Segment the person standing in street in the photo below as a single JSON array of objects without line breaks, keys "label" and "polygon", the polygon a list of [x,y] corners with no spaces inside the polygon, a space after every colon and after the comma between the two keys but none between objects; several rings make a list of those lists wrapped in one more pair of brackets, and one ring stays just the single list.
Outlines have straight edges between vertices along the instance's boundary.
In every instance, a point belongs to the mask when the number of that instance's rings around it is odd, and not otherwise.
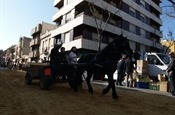
[{"label": "person standing in street", "polygon": [[126,80],[126,86],[129,87],[133,87],[133,74],[134,66],[132,61],[130,57],[128,56],[125,63],[126,63],[125,66]]},{"label": "person standing in street", "polygon": [[169,64],[166,70],[167,75],[168,75],[170,86],[171,93],[174,97],[175,95],[175,53],[174,52],[170,52],[169,54],[170,58],[171,59]]},{"label": "person standing in street", "polygon": [[117,71],[118,75],[116,83],[116,85],[122,86],[122,82],[124,77],[125,71],[124,72],[125,62],[125,58],[127,57],[123,56],[122,57],[118,62],[117,65]]}]

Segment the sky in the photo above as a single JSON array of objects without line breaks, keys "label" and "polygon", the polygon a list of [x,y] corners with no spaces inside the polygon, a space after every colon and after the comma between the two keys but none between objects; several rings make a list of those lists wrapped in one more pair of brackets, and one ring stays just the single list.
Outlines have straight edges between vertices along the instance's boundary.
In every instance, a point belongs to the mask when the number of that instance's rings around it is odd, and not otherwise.
[{"label": "sky", "polygon": [[[162,0],[162,4],[160,5],[162,8],[163,12],[161,16],[161,18],[163,22],[163,27],[162,25],[161,30],[163,33],[163,39],[168,39],[169,38],[167,34],[170,32],[168,31],[172,31],[173,33],[174,41],[175,39],[175,27],[174,29],[175,25],[175,19],[167,17],[168,16],[164,15],[164,12],[167,12],[167,8],[164,6],[167,6],[172,5],[166,0]],[[174,11],[173,11],[175,15],[175,11],[173,8]]]},{"label": "sky", "polygon": [[[56,12],[56,8],[53,7],[54,0],[0,0],[0,49],[6,50],[4,49],[6,49],[12,45],[14,45],[18,43],[20,36],[32,37],[31,36],[31,31],[37,24],[42,22],[43,21],[50,23],[54,23],[52,21],[52,17]],[[168,30],[173,30],[173,29],[175,26],[175,19],[173,20],[163,16],[160,17],[163,19],[163,26],[161,27],[161,31],[162,29],[164,36],[162,37],[166,37]],[[166,5],[167,4],[167,0],[162,0],[163,2],[162,6]]]},{"label": "sky", "polygon": [[31,31],[37,24],[42,22],[43,21],[51,23],[53,23],[52,21],[52,17],[56,12],[56,8],[53,7],[54,0],[0,0],[0,49],[6,50],[4,49],[6,49],[12,45],[17,44],[19,40],[20,36],[32,37],[31,36]]}]

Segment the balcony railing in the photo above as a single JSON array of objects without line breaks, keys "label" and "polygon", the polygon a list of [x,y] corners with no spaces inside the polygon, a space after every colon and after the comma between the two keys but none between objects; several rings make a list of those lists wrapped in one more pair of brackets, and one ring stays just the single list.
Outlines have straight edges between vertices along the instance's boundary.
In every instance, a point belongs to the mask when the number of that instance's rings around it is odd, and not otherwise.
[{"label": "balcony railing", "polygon": [[32,57],[38,57],[39,55],[39,51],[37,50],[30,52],[29,55],[30,59]]},{"label": "balcony railing", "polygon": [[32,39],[30,43],[30,47],[35,45],[39,45],[40,43],[40,39],[38,38],[34,38],[36,39]]},{"label": "balcony railing", "polygon": [[32,35],[38,32],[41,32],[42,28],[42,26],[43,25],[39,24],[37,26],[32,29],[31,34]]},{"label": "balcony railing", "polygon": [[32,39],[30,43],[30,47],[34,45],[34,39]]}]

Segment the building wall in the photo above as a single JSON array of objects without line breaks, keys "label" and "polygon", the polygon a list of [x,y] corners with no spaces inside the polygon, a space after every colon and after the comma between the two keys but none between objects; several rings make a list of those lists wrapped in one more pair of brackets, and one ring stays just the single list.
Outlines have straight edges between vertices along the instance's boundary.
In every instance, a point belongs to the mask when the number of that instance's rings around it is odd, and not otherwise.
[{"label": "building wall", "polygon": [[[39,40],[41,40],[41,36],[46,33],[46,32],[51,30],[55,28],[55,26],[56,25],[45,22],[42,21],[42,23],[37,25],[37,26],[33,28],[31,32],[32,38],[33,39],[30,43],[30,49],[29,56],[31,61],[35,61],[36,62],[40,60],[40,45],[41,41]],[[35,42],[38,41],[37,43]]]},{"label": "building wall", "polygon": [[[169,48],[168,52],[171,51],[171,52],[175,52],[175,41],[167,40],[163,40],[161,41],[162,45],[163,45]],[[167,53],[167,52],[166,51],[166,53]]]},{"label": "building wall", "polygon": [[28,55],[30,51],[30,41],[33,39],[24,37],[22,43],[22,55]]},{"label": "building wall", "polygon": [[40,47],[40,52],[39,50],[40,54],[40,61],[47,60],[49,59],[49,55],[51,50],[53,47],[55,43],[56,42],[54,38],[51,37],[51,34],[52,30],[50,31],[46,31],[46,33],[45,33],[41,36]]},{"label": "building wall", "polygon": [[49,23],[45,22],[40,23],[42,24],[42,30],[40,34],[41,35],[42,35],[46,33],[46,31],[48,31],[52,30],[56,28],[56,25],[54,24]]},{"label": "building wall", "polygon": [[[149,46],[157,47],[160,46],[160,41],[159,41],[162,36],[162,34],[160,31],[160,26],[162,25],[162,21],[159,17],[151,13],[151,7],[155,8],[160,14],[162,9],[151,0],[145,0],[145,5],[144,7],[140,5],[139,6],[140,2],[139,0],[135,0],[136,2],[132,0],[123,0],[122,6],[122,10],[119,10],[118,8],[108,4],[109,7],[107,8],[109,12],[114,13],[115,13],[116,16],[121,17],[122,17],[122,28],[116,26],[111,24],[108,24],[105,31],[109,32],[109,33],[118,35],[122,33],[130,40],[130,44],[133,50],[138,50],[136,49],[143,50],[147,50]],[[52,36],[55,36],[59,34],[62,34],[62,40],[63,38],[65,43],[66,44],[62,44],[69,48],[71,46],[65,45],[67,44],[71,45],[70,44],[66,42],[73,42],[75,36],[72,34],[75,33],[75,27],[85,24],[86,25],[96,28],[96,25],[93,18],[83,13],[80,15],[76,16],[76,7],[84,1],[84,0],[72,0],[68,5],[66,1],[67,0],[64,0],[64,4],[53,17],[52,20],[56,22],[58,18],[62,17],[61,23],[59,27],[52,32]],[[94,2],[95,5],[99,7],[103,8],[103,6],[107,5],[107,3],[101,0],[87,0],[85,1],[91,2],[89,1]],[[130,15],[130,8],[134,9],[135,11],[135,16]],[[131,32],[130,29],[131,24],[135,26],[135,32]],[[70,19],[68,23],[66,19],[67,14],[70,14]],[[158,25],[157,27],[153,27],[152,25],[154,21]],[[64,39],[67,34],[68,32],[69,34],[69,40],[65,39]],[[83,41],[79,40],[76,41],[77,45],[82,43],[78,43]],[[144,16],[144,20],[139,19],[142,15]],[[102,29],[105,25],[105,23],[102,23]],[[152,35],[153,33],[156,37],[155,39]],[[144,31],[144,35],[140,32]],[[117,14],[116,11],[120,11]],[[96,49],[94,45],[94,51]],[[93,44],[95,45],[96,43]]]}]

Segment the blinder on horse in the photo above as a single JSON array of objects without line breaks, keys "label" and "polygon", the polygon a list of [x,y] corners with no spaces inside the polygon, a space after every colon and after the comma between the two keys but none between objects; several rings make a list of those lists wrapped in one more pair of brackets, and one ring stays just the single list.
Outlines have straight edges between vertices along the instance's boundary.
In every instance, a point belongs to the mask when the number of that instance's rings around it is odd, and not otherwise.
[{"label": "blinder on horse", "polygon": [[121,35],[116,38],[116,40],[114,40],[114,44],[116,44],[114,46],[116,51],[120,52],[127,55],[127,56],[132,57],[132,53],[133,53],[132,49],[130,48],[128,39],[121,34]]}]

